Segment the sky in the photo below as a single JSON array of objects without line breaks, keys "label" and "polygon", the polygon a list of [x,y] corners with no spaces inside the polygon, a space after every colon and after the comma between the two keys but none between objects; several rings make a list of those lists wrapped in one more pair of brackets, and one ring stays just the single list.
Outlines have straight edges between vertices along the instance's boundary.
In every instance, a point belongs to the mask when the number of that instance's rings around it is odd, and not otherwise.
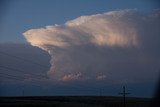
[{"label": "sky", "polygon": [[144,11],[150,11],[159,7],[159,3],[158,0],[130,0],[132,1],[124,0],[100,0],[102,1],[96,0],[68,0],[70,1],[62,0],[33,0],[13,0],[15,1],[7,0],[2,0],[1,7],[1,21],[0,23],[1,29],[0,33],[1,37],[0,42],[26,42],[22,35],[21,34],[27,30],[33,28],[37,28],[47,26],[47,25],[62,24],[69,20],[71,20],[83,15],[89,15],[107,12],[107,11],[125,9],[136,9]]},{"label": "sky", "polygon": [[[5,1],[1,1],[0,6],[0,54],[0,64],[1,71],[0,94],[1,96],[28,95],[101,95],[99,94],[117,96],[123,85],[126,85],[129,92],[134,93],[130,96],[145,97],[150,97],[154,94],[155,86],[156,86],[159,73],[159,57],[160,51],[158,47],[159,45],[159,16],[159,8],[160,6],[158,0],[93,0],[23,0],[7,0]],[[8,77],[13,79],[2,78],[4,75]]]}]

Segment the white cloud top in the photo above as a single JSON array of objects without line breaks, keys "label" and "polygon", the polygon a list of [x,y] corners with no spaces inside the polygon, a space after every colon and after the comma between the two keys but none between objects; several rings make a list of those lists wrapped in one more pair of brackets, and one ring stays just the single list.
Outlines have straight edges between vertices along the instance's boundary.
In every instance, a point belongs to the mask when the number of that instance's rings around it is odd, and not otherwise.
[{"label": "white cloud top", "polygon": [[[154,12],[145,14],[137,11],[138,10],[122,10],[118,11],[113,11],[105,13],[88,16],[82,16],[73,20],[68,21],[63,25],[59,25],[47,26],[46,28],[34,29],[29,30],[24,33],[23,34],[27,41],[32,45],[41,48],[46,51],[50,54],[52,58],[50,62],[51,66],[50,70],[48,74],[50,78],[58,80],[73,80],[85,78],[104,79],[111,77],[119,78],[125,80],[129,80],[131,81],[135,78],[131,76],[134,76],[138,74],[134,73],[127,77],[127,78],[123,76],[124,70],[127,72],[134,67],[137,72],[141,70],[141,69],[146,70],[143,68],[143,64],[149,64],[151,59],[147,59],[145,51],[146,43],[150,38],[152,36],[156,39],[160,33],[158,29],[160,26],[156,23],[159,23],[160,15],[158,12]],[[120,76],[112,73],[114,72],[121,73]],[[140,53],[137,53],[138,49],[140,49]],[[143,52],[141,49],[142,47],[144,50]],[[117,71],[118,68],[121,71]],[[96,76],[100,74],[102,76]],[[154,33],[155,35],[150,35]],[[140,76],[136,78],[141,78]],[[126,68],[123,66],[126,65]],[[145,60],[142,58],[146,58]]]}]

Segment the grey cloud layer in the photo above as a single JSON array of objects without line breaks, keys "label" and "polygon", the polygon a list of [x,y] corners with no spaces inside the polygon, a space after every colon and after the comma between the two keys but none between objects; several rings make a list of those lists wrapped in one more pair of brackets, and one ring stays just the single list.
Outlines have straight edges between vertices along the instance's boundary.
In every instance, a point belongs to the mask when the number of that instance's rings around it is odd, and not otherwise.
[{"label": "grey cloud layer", "polygon": [[133,82],[139,80],[149,80],[155,78],[157,74],[157,69],[159,69],[159,52],[158,46],[160,46],[159,39],[160,30],[159,32],[160,24],[160,15],[159,11],[148,13],[142,13],[135,10],[122,10],[120,11],[113,11],[102,14],[98,14],[89,16],[82,16],[76,19],[69,21],[62,25],[47,26],[46,28],[34,29],[29,30],[22,34],[31,45],[36,46],[48,52],[51,56],[51,67],[48,72],[48,76],[53,79],[58,80],[96,79],[98,80],[105,79],[111,81],[122,81],[120,82],[128,81]]}]

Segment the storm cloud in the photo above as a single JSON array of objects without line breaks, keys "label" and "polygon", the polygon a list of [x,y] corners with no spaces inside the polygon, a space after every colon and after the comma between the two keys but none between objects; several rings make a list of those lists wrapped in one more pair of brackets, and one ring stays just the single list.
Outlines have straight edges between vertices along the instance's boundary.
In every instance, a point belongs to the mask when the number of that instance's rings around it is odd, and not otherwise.
[{"label": "storm cloud", "polygon": [[50,79],[63,81],[70,80],[105,80],[115,82],[128,82],[147,81],[151,81],[156,79],[159,72],[158,72],[160,64],[160,52],[159,48],[160,44],[159,40],[160,30],[160,14],[159,10],[154,11],[146,13],[140,12],[137,10],[121,10],[117,11],[112,11],[101,14],[92,15],[88,16],[82,16],[77,18],[73,20],[68,21],[62,25],[56,25],[46,26],[46,28],[31,29],[27,31],[23,34],[27,41],[32,45],[40,48],[48,52],[51,57],[50,63],[51,65],[50,69],[47,73]]}]

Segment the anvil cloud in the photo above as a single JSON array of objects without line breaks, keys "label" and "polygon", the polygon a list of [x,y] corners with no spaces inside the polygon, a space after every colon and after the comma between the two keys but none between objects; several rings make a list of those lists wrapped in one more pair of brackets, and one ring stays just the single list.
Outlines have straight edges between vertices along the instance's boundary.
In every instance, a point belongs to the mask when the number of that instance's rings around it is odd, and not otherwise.
[{"label": "anvil cloud", "polygon": [[62,81],[71,80],[83,80],[90,79],[114,81],[126,82],[134,82],[138,80],[142,80],[147,81],[155,78],[158,73],[156,69],[159,69],[160,59],[159,57],[160,53],[158,45],[160,46],[159,40],[160,30],[160,12],[156,11],[148,13],[143,13],[136,10],[121,10],[119,11],[112,11],[101,14],[92,15],[88,16],[82,16],[77,18],[73,20],[68,21],[62,25],[52,25],[45,28],[33,29],[27,31],[23,34],[27,41],[32,45],[40,48],[46,51],[50,54],[51,58],[50,62],[51,64],[50,70],[48,71],[48,75],[51,79],[56,80],[64,80]]}]

